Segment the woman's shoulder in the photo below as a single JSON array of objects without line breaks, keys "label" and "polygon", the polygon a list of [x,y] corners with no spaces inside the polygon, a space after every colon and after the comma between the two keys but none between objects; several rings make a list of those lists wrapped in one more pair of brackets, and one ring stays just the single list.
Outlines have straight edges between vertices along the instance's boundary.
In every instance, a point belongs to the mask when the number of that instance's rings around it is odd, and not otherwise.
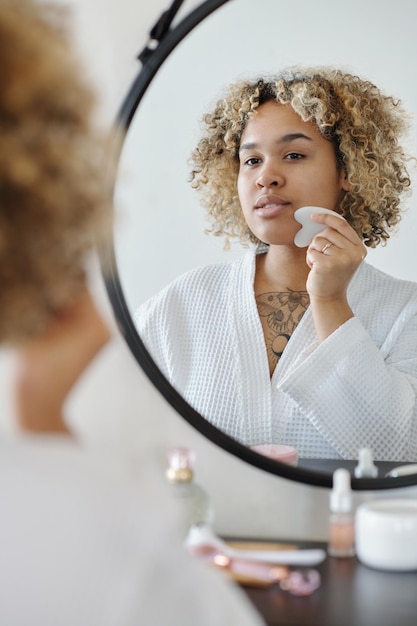
[{"label": "woman's shoulder", "polygon": [[183,273],[138,307],[134,316],[136,324],[151,317],[164,315],[164,311],[172,313],[172,311],[182,312],[186,309],[204,306],[207,302],[212,306],[222,298],[229,291],[231,278],[236,266],[242,263],[242,259],[236,259],[229,262],[221,263],[215,263],[197,267]]},{"label": "woman's shoulder", "polygon": [[196,267],[182,274],[171,283],[168,287],[175,289],[189,286],[198,287],[202,285],[210,284],[213,281],[217,281],[230,275],[235,261],[228,261],[230,262],[214,263]]},{"label": "woman's shoulder", "polygon": [[194,299],[197,294],[201,295],[205,293],[206,297],[214,291],[218,292],[225,288],[227,288],[234,273],[242,268],[247,262],[247,256],[244,255],[226,262],[209,264],[191,269],[181,274],[160,290],[157,294],[150,298],[145,305],[163,301],[180,296],[185,297],[187,294]]},{"label": "woman's shoulder", "polygon": [[392,290],[406,294],[415,295],[417,296],[417,282],[396,277],[385,272],[368,263],[363,263],[360,270],[362,280],[377,288],[381,288],[381,291]]},{"label": "woman's shoulder", "polygon": [[352,288],[351,295],[354,300],[358,299],[362,302],[364,294],[369,307],[372,302],[376,305],[380,304],[385,309],[388,305],[391,309],[402,310],[405,306],[413,308],[417,312],[417,283],[413,281],[402,279],[389,274],[365,262],[360,267],[352,284]]}]

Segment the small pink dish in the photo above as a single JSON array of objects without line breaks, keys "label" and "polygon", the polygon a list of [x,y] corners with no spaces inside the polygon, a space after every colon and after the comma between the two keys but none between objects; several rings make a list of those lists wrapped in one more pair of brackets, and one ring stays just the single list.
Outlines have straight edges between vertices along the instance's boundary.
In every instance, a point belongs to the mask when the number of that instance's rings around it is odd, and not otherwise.
[{"label": "small pink dish", "polygon": [[272,444],[259,444],[257,445],[251,446],[251,449],[258,453],[262,455],[273,459],[282,463],[293,465],[297,465],[298,461],[298,454],[297,450],[293,447],[288,445]]}]

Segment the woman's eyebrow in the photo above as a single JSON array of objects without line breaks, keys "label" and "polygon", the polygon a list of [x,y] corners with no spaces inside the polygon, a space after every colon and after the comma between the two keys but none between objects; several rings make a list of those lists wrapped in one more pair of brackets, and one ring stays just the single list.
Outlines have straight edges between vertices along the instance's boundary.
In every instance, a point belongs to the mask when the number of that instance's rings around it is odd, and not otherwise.
[{"label": "woman's eyebrow", "polygon": [[[311,138],[303,133],[298,132],[296,133],[290,133],[285,135],[277,140],[276,141],[277,144],[289,143],[295,140],[299,139],[303,139],[311,141]],[[239,152],[246,150],[251,150],[259,148],[259,144],[255,142],[249,142],[242,144],[239,148]]]}]

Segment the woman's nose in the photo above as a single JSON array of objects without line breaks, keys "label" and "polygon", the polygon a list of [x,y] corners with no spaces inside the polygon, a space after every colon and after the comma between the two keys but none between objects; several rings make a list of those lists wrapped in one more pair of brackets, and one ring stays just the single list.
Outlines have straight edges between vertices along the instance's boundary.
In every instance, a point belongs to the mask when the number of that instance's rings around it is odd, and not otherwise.
[{"label": "woman's nose", "polygon": [[264,168],[260,173],[256,180],[256,184],[259,188],[263,188],[276,187],[282,185],[282,178],[278,175],[276,171],[274,172],[269,168]]}]

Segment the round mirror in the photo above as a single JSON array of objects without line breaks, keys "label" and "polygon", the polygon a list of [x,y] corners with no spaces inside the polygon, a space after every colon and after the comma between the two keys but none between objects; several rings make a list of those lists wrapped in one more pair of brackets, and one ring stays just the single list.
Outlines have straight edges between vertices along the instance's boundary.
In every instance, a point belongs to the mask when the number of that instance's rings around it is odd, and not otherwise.
[{"label": "round mirror", "polygon": [[[298,64],[337,66],[369,79],[386,92],[399,97],[410,112],[417,112],[417,91],[408,71],[416,52],[414,25],[417,9],[413,0],[405,1],[399,13],[391,3],[374,0],[353,0],[337,16],[330,0],[283,3],[272,0],[207,0],[174,27],[167,28],[181,2],[174,2],[171,8],[153,31],[154,40],[140,55],[142,66],[120,111],[118,122],[127,130],[120,153],[119,170],[115,190],[115,211],[113,245],[101,251],[106,284],[121,331],[142,368],[177,412],[208,438],[245,461],[272,473],[307,484],[331,487],[333,469],[343,466],[353,470],[356,459],[299,457],[297,465],[279,462],[254,450],[211,423],[209,415],[202,415],[185,400],[181,388],[174,388],[159,369],[135,326],[134,317],[138,307],[183,273],[209,264],[229,262],[242,256],[242,247],[234,242],[227,252],[221,239],[208,235],[205,212],[189,183],[189,157],[199,138],[201,117],[211,108],[227,85],[240,79],[272,74],[282,68]],[[415,280],[414,239],[417,235],[417,216],[408,211],[386,247],[370,250],[367,261],[382,271],[407,280]],[[417,475],[401,475],[396,478],[385,478],[392,467],[415,459],[377,460],[379,478],[352,478],[353,489],[383,489],[417,483]],[[417,128],[412,127],[410,152],[415,153]]]}]

